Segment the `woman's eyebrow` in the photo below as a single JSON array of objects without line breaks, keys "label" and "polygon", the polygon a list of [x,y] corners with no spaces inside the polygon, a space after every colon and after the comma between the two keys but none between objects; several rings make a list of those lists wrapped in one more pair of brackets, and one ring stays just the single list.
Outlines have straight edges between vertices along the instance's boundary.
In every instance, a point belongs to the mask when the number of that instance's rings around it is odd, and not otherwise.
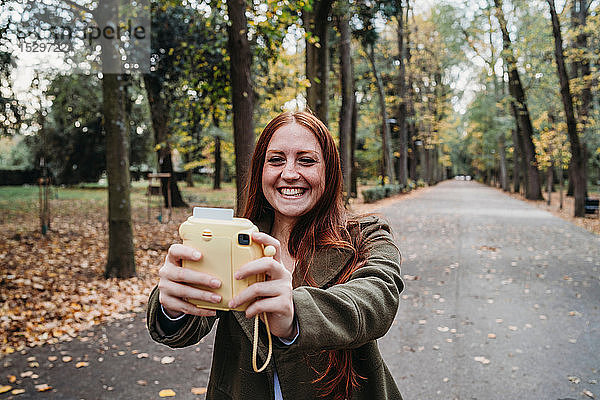
[{"label": "woman's eyebrow", "polygon": [[319,154],[315,151],[311,150],[300,150],[302,151],[298,151],[297,154],[304,155],[304,154],[308,154],[316,156]]},{"label": "woman's eyebrow", "polygon": [[[313,150],[299,150],[301,151],[297,151],[296,154],[301,155],[309,154],[311,155],[318,156],[318,152]],[[285,151],[281,150],[273,149],[267,150],[267,154],[271,153],[278,154],[285,154]]]}]

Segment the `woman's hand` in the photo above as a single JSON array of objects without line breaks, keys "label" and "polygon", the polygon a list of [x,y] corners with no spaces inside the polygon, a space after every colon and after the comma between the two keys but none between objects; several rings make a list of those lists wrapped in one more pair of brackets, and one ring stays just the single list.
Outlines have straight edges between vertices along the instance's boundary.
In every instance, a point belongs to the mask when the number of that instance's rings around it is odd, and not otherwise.
[{"label": "woman's hand", "polygon": [[203,255],[193,248],[177,244],[172,244],[169,249],[164,264],[159,271],[160,280],[158,286],[160,293],[159,300],[168,315],[174,318],[182,315],[183,313],[201,316],[216,316],[215,310],[200,308],[184,299],[190,299],[201,300],[216,303],[221,301],[222,297],[209,291],[200,289],[190,286],[191,284],[204,286],[208,289],[213,288],[218,288],[222,285],[220,280],[208,274],[182,267],[181,260],[199,261]]},{"label": "woman's hand", "polygon": [[264,257],[247,263],[234,274],[234,279],[243,279],[249,276],[264,273],[268,277],[267,281],[254,283],[233,298],[228,306],[232,308],[236,307],[247,302],[252,302],[246,310],[246,317],[251,318],[266,311],[271,332],[276,336],[283,338],[293,338],[297,332],[294,323],[294,308],[292,294],[292,273],[281,263],[281,247],[278,240],[264,233],[254,232],[252,236],[253,241],[260,244],[274,246],[276,250],[274,257]]}]

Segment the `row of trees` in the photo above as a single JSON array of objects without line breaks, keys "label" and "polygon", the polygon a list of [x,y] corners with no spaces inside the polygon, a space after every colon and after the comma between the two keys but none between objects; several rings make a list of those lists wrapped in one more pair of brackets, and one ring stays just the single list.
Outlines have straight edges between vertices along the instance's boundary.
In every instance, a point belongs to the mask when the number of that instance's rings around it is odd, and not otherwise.
[{"label": "row of trees", "polygon": [[587,194],[588,171],[595,166],[600,167],[600,159],[596,150],[600,145],[598,130],[598,55],[599,49],[597,39],[593,33],[598,31],[598,3],[590,0],[575,0],[561,3],[562,8],[559,13],[553,0],[526,2],[514,0],[509,3],[497,0],[480,3],[472,18],[463,18],[463,36],[469,47],[467,51],[484,66],[479,79],[480,85],[494,90],[482,90],[478,92],[467,114],[466,124],[468,136],[463,147],[476,171],[489,182],[494,178],[504,190],[509,190],[511,175],[513,189],[518,192],[522,185],[528,199],[541,199],[542,176],[546,172],[551,186],[555,179],[562,180],[563,170],[568,168],[569,192],[575,199],[575,216],[585,216],[584,205]]}]

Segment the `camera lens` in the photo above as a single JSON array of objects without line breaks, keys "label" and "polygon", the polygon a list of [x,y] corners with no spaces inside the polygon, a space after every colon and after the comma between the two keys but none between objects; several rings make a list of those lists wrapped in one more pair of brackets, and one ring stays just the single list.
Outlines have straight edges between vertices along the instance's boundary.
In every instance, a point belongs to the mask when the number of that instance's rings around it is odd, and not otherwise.
[{"label": "camera lens", "polygon": [[249,245],[250,243],[250,236],[247,234],[245,234],[241,233],[243,234],[238,234],[238,243],[241,245]]}]

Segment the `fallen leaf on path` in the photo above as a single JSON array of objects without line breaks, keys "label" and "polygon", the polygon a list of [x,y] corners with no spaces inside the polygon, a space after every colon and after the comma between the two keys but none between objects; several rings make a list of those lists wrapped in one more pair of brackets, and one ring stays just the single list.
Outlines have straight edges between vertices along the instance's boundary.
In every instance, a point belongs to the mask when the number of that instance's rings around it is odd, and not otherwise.
[{"label": "fallen leaf on path", "polygon": [[201,395],[207,393],[207,388],[205,387],[199,387],[197,388],[192,388],[191,390],[192,394],[197,395]]},{"label": "fallen leaf on path", "polygon": [[62,361],[66,363],[72,361],[72,357],[70,356],[63,356],[62,359]]},{"label": "fallen leaf on path", "polygon": [[164,389],[159,392],[159,397],[173,397],[177,394],[171,389]]},{"label": "fallen leaf on path", "polygon": [[90,364],[87,362],[82,361],[80,362],[79,362],[75,365],[77,369],[78,368],[86,367]]},{"label": "fallen leaf on path", "polygon": [[18,395],[26,392],[25,391],[24,389],[13,389],[11,392],[12,395]]},{"label": "fallen leaf on path", "polygon": [[27,377],[29,377],[33,375],[33,371],[26,371],[20,374],[20,375],[22,378]]},{"label": "fallen leaf on path", "polygon": [[474,357],[474,360],[479,362],[485,365],[490,364],[490,360],[482,356],[478,356]]},{"label": "fallen leaf on path", "polygon": [[12,386],[7,385],[5,386],[0,386],[0,394],[3,393],[5,393],[11,390],[12,388]]},{"label": "fallen leaf on path", "polygon": [[496,334],[492,333],[490,333],[487,335],[488,339],[496,339]]},{"label": "fallen leaf on path", "polygon": [[577,384],[581,381],[579,377],[573,376],[569,376],[568,379],[570,381],[573,383]]},{"label": "fallen leaf on path", "polygon": [[10,383],[12,383],[16,382],[17,379],[15,375],[9,375],[9,377],[8,378]]},{"label": "fallen leaf on path", "polygon": [[138,380],[136,383],[141,386],[145,386],[147,385],[147,381],[145,380]]},{"label": "fallen leaf on path", "polygon": [[592,392],[588,390],[584,390],[582,393],[587,396],[593,399],[594,398],[595,398],[593,393]]},{"label": "fallen leaf on path", "polygon": [[160,362],[162,363],[160,364],[169,364],[174,362],[175,358],[171,356],[166,356],[162,358]]},{"label": "fallen leaf on path", "polygon": [[406,274],[402,277],[406,280],[419,280],[419,277],[418,276],[414,276]]},{"label": "fallen leaf on path", "polygon": [[48,359],[49,361],[53,362],[57,360],[59,358],[56,356],[49,356]]},{"label": "fallen leaf on path", "polygon": [[44,392],[49,390],[53,388],[47,384],[39,384],[41,385],[36,385],[35,387],[38,392]]}]

